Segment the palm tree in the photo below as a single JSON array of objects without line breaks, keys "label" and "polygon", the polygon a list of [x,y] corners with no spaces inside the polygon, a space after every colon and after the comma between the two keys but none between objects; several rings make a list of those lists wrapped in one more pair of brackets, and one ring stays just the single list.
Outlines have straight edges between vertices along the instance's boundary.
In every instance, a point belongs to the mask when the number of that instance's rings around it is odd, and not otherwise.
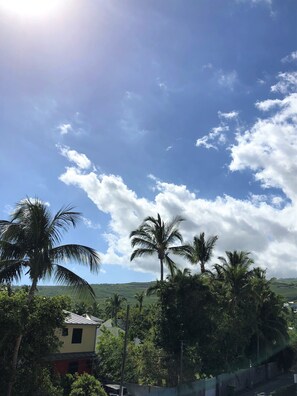
[{"label": "palm tree", "polygon": [[112,296],[106,299],[106,306],[105,311],[107,315],[111,316],[114,320],[115,327],[116,325],[117,327],[118,314],[122,308],[124,301],[126,301],[126,298],[123,297],[116,293],[115,292]]},{"label": "palm tree", "polygon": [[133,251],[130,258],[131,262],[135,258],[147,255],[147,257],[156,253],[160,262],[161,278],[160,276],[162,282],[164,278],[164,264],[166,264],[172,274],[176,266],[173,261],[169,256],[170,253],[178,254],[182,255],[186,248],[186,246],[171,246],[177,242],[183,243],[183,239],[181,234],[178,229],[179,225],[184,219],[179,216],[172,219],[169,223],[165,223],[161,218],[159,213],[156,218],[150,216],[144,219],[143,223],[135,230],[130,233],[131,242],[132,248],[139,247]]},{"label": "palm tree", "polygon": [[221,263],[214,266],[218,275],[218,279],[223,281],[229,289],[230,295],[230,302],[233,301],[233,306],[237,304],[240,300],[240,296],[248,284],[248,282],[254,273],[249,267],[255,262],[249,257],[250,253],[242,251],[232,251],[234,252],[227,251],[226,253],[227,259],[223,257],[218,257]]},{"label": "palm tree", "polygon": [[185,257],[191,264],[196,265],[200,263],[201,273],[205,273],[205,264],[211,259],[213,252],[214,247],[217,240],[219,236],[211,236],[205,240],[205,235],[203,231],[199,236],[195,236],[191,245],[188,245],[188,252],[186,252]]},{"label": "palm tree", "polygon": [[142,292],[136,293],[134,296],[135,299],[137,300],[139,309],[139,313],[141,313],[143,305],[143,302],[145,293],[143,290]]},{"label": "palm tree", "polygon": [[[53,217],[47,205],[38,199],[31,199],[27,198],[17,203],[9,221],[0,219],[0,282],[10,282],[20,280],[24,272],[29,276],[31,283],[28,294],[28,305],[32,302],[39,280],[53,278],[55,282],[70,285],[79,291],[88,290],[94,296],[92,288],[86,281],[61,264],[71,260],[89,267],[92,272],[98,271],[100,261],[99,256],[95,250],[89,247],[76,244],[70,244],[60,245],[62,234],[71,227],[75,227],[81,216],[80,212],[75,212],[72,207],[68,206],[60,209]],[[16,340],[12,362],[12,374],[7,395],[11,394],[16,372],[19,347],[23,337],[21,333]]]}]

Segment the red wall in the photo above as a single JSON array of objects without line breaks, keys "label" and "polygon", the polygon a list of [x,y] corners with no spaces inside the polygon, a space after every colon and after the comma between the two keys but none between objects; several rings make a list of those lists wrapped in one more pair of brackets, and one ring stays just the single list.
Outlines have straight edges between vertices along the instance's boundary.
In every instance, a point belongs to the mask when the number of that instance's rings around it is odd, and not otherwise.
[{"label": "red wall", "polygon": [[[69,363],[73,360],[63,360],[61,361],[57,361],[53,362],[54,367],[56,371],[62,375],[64,375],[68,373],[68,371]],[[88,365],[89,360],[87,359],[83,359],[81,360],[77,360],[78,362],[78,373],[81,374],[84,372],[91,374],[91,371],[89,363]]]}]

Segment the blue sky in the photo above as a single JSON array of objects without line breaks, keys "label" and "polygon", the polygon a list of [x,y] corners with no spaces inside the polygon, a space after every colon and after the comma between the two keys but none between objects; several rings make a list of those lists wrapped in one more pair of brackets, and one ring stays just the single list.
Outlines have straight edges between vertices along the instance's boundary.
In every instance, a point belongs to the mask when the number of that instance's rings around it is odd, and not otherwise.
[{"label": "blue sky", "polygon": [[0,170],[1,189],[0,200],[1,218],[6,219],[14,204],[26,196],[39,198],[49,203],[53,212],[69,202],[83,213],[84,219],[78,228],[66,235],[64,241],[90,245],[100,252],[102,260],[101,272],[96,276],[70,262],[69,267],[92,283],[113,283],[154,280],[159,276],[158,259],[143,259],[130,263],[129,233],[148,215],[159,213],[166,219],[181,214],[186,220],[181,227],[185,240],[189,241],[200,232],[219,236],[214,258],[228,250],[245,250],[251,252],[256,264],[266,268],[269,276],[297,277],[297,89],[297,4],[295,0],[158,0],[91,1],[67,0],[58,2],[52,9],[37,13],[33,0],[22,0],[27,8],[17,7],[19,0],[0,2],[0,123],[1,127]]}]

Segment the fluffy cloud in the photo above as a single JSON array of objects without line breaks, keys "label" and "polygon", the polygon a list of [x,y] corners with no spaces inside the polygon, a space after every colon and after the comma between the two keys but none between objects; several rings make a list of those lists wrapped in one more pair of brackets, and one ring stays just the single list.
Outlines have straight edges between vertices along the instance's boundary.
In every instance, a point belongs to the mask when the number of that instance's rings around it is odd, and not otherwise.
[{"label": "fluffy cloud", "polygon": [[279,73],[278,78],[279,79],[278,83],[272,86],[271,89],[272,92],[278,92],[284,94],[286,94],[295,90],[296,92],[297,82],[297,72],[293,71],[295,72],[285,72]]},{"label": "fluffy cloud", "polygon": [[60,132],[61,135],[65,135],[72,131],[72,125],[69,123],[65,124],[64,122],[64,124],[60,124],[57,128]]},{"label": "fluffy cloud", "polygon": [[238,122],[238,112],[236,111],[224,112],[218,111],[218,115],[220,122],[218,126],[211,129],[211,130],[208,134],[203,136],[204,137],[196,139],[196,147],[203,147],[207,149],[213,149],[218,150],[219,146],[226,145],[227,141],[227,132],[230,131],[230,127],[228,123],[236,121],[236,129],[239,129]]},{"label": "fluffy cloud", "polygon": [[57,146],[61,154],[65,157],[70,161],[75,163],[79,169],[86,169],[90,168],[91,164],[91,162],[87,157],[85,154],[78,153],[77,151],[73,150],[66,146],[58,146],[60,145]]},{"label": "fluffy cloud", "polygon": [[217,150],[218,149],[218,145],[221,145],[226,143],[226,136],[225,132],[229,131],[229,126],[225,125],[219,125],[218,127],[214,127],[209,134],[204,136],[201,138],[197,139],[196,143],[196,147],[204,147],[208,149],[212,148]]},{"label": "fluffy cloud", "polygon": [[230,165],[230,170],[235,171],[242,170],[248,168],[254,172],[256,180],[260,181],[264,188],[268,188],[273,187],[281,189],[292,202],[296,202],[297,196],[297,185],[296,181],[297,169],[297,164],[296,160],[297,152],[297,94],[293,93],[280,100],[259,102],[256,106],[262,110],[267,111],[276,107],[277,111],[272,115],[266,118],[260,119],[255,123],[251,129],[246,131],[242,134],[238,134],[236,138],[236,143],[231,149],[232,161]]},{"label": "fluffy cloud", "polygon": [[[256,105],[262,115],[250,129],[241,133],[237,132],[235,144],[230,148],[231,160],[229,168],[233,171],[251,170],[266,190],[264,194],[257,195],[251,194],[244,200],[225,195],[210,200],[199,196],[185,186],[164,182],[153,176],[149,175],[150,183],[154,183],[154,198],[150,200],[139,196],[127,186],[120,176],[100,174],[77,165],[66,168],[60,179],[65,184],[75,186],[83,190],[94,204],[102,211],[110,216],[109,230],[104,235],[108,245],[107,251],[101,253],[104,264],[118,264],[140,271],[147,271],[159,275],[158,261],[154,258],[137,260],[130,263],[129,259],[131,252],[129,233],[138,226],[146,216],[161,213],[166,220],[180,213],[186,220],[181,225],[181,230],[186,240],[190,241],[195,234],[205,230],[207,235],[219,235],[215,255],[222,255],[225,250],[244,250],[251,251],[257,264],[268,269],[268,276],[296,276],[297,238],[297,185],[296,181],[297,169],[297,94],[290,91],[292,87],[291,76],[286,75],[279,75],[279,82],[284,87],[274,92],[285,93],[285,97],[259,102]],[[279,188],[279,194],[272,193],[269,187]],[[211,132],[217,137],[223,131],[216,129]],[[79,156],[85,155],[74,152]]]}]

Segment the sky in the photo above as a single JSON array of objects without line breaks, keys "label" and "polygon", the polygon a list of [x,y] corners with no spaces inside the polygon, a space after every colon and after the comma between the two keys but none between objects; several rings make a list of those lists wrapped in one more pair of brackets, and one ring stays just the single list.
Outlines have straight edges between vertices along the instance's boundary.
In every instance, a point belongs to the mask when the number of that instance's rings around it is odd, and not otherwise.
[{"label": "sky", "polygon": [[[99,274],[91,274],[86,268],[74,263],[67,263],[69,268],[92,283],[119,283],[156,280],[160,271],[157,256],[130,261],[131,249],[129,233],[139,226],[145,217],[160,214],[167,222],[177,214],[185,218],[180,227],[186,243],[202,232],[219,237],[211,264],[226,251],[240,250],[249,251],[256,265],[266,269],[268,277],[297,277],[297,2],[293,0],[108,0],[66,0],[62,1],[0,0],[0,218],[7,219],[14,205],[25,197],[37,197],[47,203],[53,213],[69,203],[84,215],[80,224],[64,236],[63,243],[79,243],[93,247],[100,253],[102,265]],[[181,268],[189,265],[177,258]],[[194,274],[199,269],[191,267]]]}]

